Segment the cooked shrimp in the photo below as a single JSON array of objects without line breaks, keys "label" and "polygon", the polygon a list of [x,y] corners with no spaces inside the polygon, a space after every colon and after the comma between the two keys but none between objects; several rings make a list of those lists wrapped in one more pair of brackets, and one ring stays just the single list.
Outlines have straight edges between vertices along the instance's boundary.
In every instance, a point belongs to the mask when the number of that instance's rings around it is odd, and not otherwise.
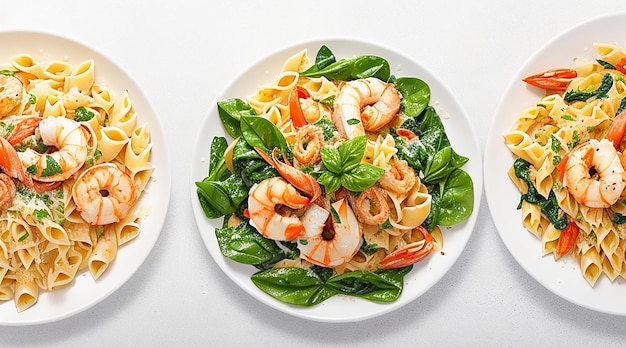
[{"label": "cooked shrimp", "polygon": [[41,117],[34,116],[32,117],[28,117],[21,119],[15,124],[15,128],[10,132],[6,139],[13,146],[14,146],[35,133],[35,129],[39,126],[39,124],[42,119]]},{"label": "cooked shrimp", "polygon": [[378,131],[390,122],[400,109],[400,105],[401,99],[400,94],[391,83],[386,83],[379,79],[371,77],[368,78],[350,81],[343,86],[335,99],[334,104],[332,118],[340,133],[346,138],[350,139],[365,134],[365,130],[370,131]]},{"label": "cooked shrimp", "polygon": [[300,164],[305,164],[318,163],[321,159],[320,150],[324,143],[324,137],[323,132],[319,127],[309,124],[301,127],[297,132],[295,137],[295,141],[293,149],[293,154]]},{"label": "cooked shrimp", "polygon": [[404,160],[394,158],[385,169],[385,172],[382,177],[378,181],[382,188],[389,191],[394,192],[400,195],[406,195],[413,187],[417,182],[417,176],[414,169]]},{"label": "cooked shrimp", "polygon": [[251,220],[252,225],[265,237],[275,240],[292,240],[300,236],[304,231],[305,227],[298,217],[290,213],[279,212],[281,206],[286,206],[293,209],[300,209],[306,207],[309,203],[309,198],[301,195],[294,187],[281,177],[275,177],[264,180],[257,184],[253,185],[249,192],[248,203],[248,214]]},{"label": "cooked shrimp", "polygon": [[[612,142],[606,139],[598,140],[592,139],[575,148],[563,159],[558,168],[561,173],[563,184],[574,198],[582,205],[592,208],[607,208],[617,201],[626,186],[626,174],[617,152]],[[592,177],[590,170],[596,173]]]},{"label": "cooked shrimp", "polygon": [[88,140],[85,130],[76,122],[67,118],[61,117],[49,117],[42,120],[39,124],[39,130],[44,144],[48,146],[52,146],[58,150],[54,152],[42,154],[30,149],[18,154],[23,165],[34,179],[45,182],[60,181],[66,180],[80,169],[87,158]]},{"label": "cooked shrimp", "polygon": [[130,176],[116,165],[111,163],[104,163],[89,168],[81,173],[76,180],[72,188],[72,197],[82,218],[92,225],[104,225],[120,221],[126,216],[137,198],[137,190]]},{"label": "cooked shrimp", "polygon": [[11,178],[4,173],[0,173],[0,211],[5,209],[11,206],[16,195],[16,188],[15,184]]},{"label": "cooked shrimp", "polygon": [[359,194],[356,200],[357,214],[360,220],[369,225],[379,225],[386,221],[389,217],[390,211],[384,195],[378,187],[370,187]]},{"label": "cooked shrimp", "polygon": [[271,157],[261,149],[255,147],[255,149],[263,159],[275,168],[281,176],[296,188],[310,198],[310,201],[315,201],[321,194],[321,188],[315,177],[314,177],[299,170],[291,165],[283,153],[283,160],[286,162],[281,162],[277,157],[277,148],[273,149]]},{"label": "cooked shrimp", "polygon": [[0,75],[0,118],[1,118],[7,115],[16,108],[17,105],[22,101],[22,97],[24,88],[20,80],[14,76]]},{"label": "cooked shrimp", "polygon": [[344,198],[331,204],[332,208],[336,211],[338,217],[331,217],[332,229],[326,227],[326,222],[329,217],[330,212],[316,204],[311,204],[302,217],[302,221],[305,227],[305,235],[298,240],[298,247],[302,258],[314,264],[326,267],[334,267],[342,264],[350,260],[358,250],[361,244],[362,232],[355,215]]}]

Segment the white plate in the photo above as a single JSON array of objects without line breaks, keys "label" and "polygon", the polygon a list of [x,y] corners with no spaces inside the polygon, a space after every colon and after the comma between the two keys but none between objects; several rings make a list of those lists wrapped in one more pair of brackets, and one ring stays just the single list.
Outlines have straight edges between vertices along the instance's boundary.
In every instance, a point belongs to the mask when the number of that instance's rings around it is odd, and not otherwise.
[{"label": "white plate", "polygon": [[[295,316],[317,321],[334,322],[346,322],[362,320],[386,313],[405,305],[425,292],[441,278],[452,266],[463,250],[474,228],[482,191],[481,156],[479,146],[466,115],[456,99],[438,78],[412,59],[396,51],[376,44],[345,38],[330,38],[306,42],[281,49],[258,61],[239,75],[225,88],[211,105],[208,116],[201,125],[193,155],[191,186],[193,209],[201,237],[213,258],[223,271],[241,288],[260,301],[276,309]],[[214,232],[215,228],[220,226],[222,219],[210,220],[205,217],[197,198],[195,182],[203,179],[207,174],[210,143],[214,136],[227,136],[221,125],[217,111],[216,102],[225,98],[236,97],[244,99],[263,84],[270,82],[278,72],[287,58],[306,47],[310,61],[314,61],[318,49],[324,44],[330,48],[338,59],[367,54],[380,56],[389,60],[393,75],[419,77],[428,83],[432,91],[431,105],[435,105],[445,126],[453,147],[462,154],[470,158],[464,168],[471,176],[474,182],[475,200],[473,214],[463,223],[444,232],[444,249],[414,266],[413,270],[405,276],[405,288],[400,298],[393,303],[383,304],[357,298],[344,296],[335,296],[314,307],[301,307],[285,304],[260,291],[251,281],[250,276],[256,271],[254,267],[237,263],[224,257],[220,252]]]},{"label": "white plate", "polygon": [[153,174],[154,180],[138,203],[149,208],[150,214],[141,222],[141,233],[136,239],[121,247],[114,261],[103,275],[96,282],[87,271],[79,273],[74,282],[65,288],[49,292],[41,291],[37,304],[18,314],[12,300],[0,303],[0,325],[26,325],[50,322],[66,318],[89,308],[104,299],[124,284],[136,271],[148,256],[160,234],[168,206],[170,193],[170,173],[169,162],[164,135],[156,113],[141,88],[130,75],[108,57],[83,44],[67,38],[40,32],[18,31],[0,32],[0,62],[8,62],[10,57],[20,53],[27,53],[42,61],[53,59],[61,60],[68,59],[70,63],[77,64],[88,59],[94,59],[96,70],[96,81],[110,87],[114,93],[121,93],[127,89],[140,123],[147,123],[150,131],[153,147],[150,161],[156,168]]},{"label": "white plate", "polygon": [[578,264],[573,257],[566,257],[556,262],[552,256],[541,257],[541,242],[521,225],[520,211],[516,209],[521,195],[506,174],[514,160],[503,140],[503,134],[512,127],[516,118],[524,109],[534,105],[542,95],[541,90],[526,85],[521,79],[526,76],[553,68],[572,68],[574,57],[596,59],[597,55],[592,45],[599,42],[626,45],[626,35],[615,29],[626,21],[626,14],[618,14],[594,19],[583,23],[561,34],[549,42],[533,55],[515,75],[498,108],[489,132],[484,155],[484,176],[486,196],[492,217],[502,240],[517,262],[535,279],[553,293],[577,305],[601,312],[626,316],[626,282],[617,279],[612,284],[606,276],[602,276],[592,289],[583,277]]}]

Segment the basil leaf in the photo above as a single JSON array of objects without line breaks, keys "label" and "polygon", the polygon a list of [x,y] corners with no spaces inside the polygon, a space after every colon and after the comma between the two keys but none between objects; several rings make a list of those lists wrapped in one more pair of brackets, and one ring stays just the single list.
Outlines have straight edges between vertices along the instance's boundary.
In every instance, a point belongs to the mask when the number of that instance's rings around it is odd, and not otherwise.
[{"label": "basil leaf", "polygon": [[318,183],[319,183],[325,187],[325,190],[327,194],[333,193],[335,191],[341,186],[341,181],[340,176],[332,174],[334,173],[327,171],[321,174],[317,179]]},{"label": "basil leaf", "polygon": [[256,113],[249,104],[238,98],[230,98],[217,102],[218,113],[225,129],[232,138],[236,138],[241,136],[240,121],[243,116],[251,116],[256,115]]},{"label": "basil leaf", "polygon": [[363,158],[366,146],[367,139],[365,135],[359,136],[344,142],[340,145],[338,150],[341,158],[341,165],[343,169],[343,173],[349,171],[360,163]]},{"label": "basil leaf", "polygon": [[335,148],[331,146],[326,145],[320,149],[320,153],[322,161],[326,169],[334,173],[339,174],[343,172],[342,159],[339,151]]},{"label": "basil leaf", "polygon": [[402,96],[401,106],[403,111],[406,116],[413,117],[419,116],[428,105],[430,101],[431,92],[429,85],[421,79],[410,77],[400,77],[395,82],[395,86]]},{"label": "basil leaf", "polygon": [[374,185],[384,173],[384,169],[375,166],[370,164],[359,164],[350,171],[345,173],[341,177],[341,185],[350,191],[355,192],[361,192]]}]

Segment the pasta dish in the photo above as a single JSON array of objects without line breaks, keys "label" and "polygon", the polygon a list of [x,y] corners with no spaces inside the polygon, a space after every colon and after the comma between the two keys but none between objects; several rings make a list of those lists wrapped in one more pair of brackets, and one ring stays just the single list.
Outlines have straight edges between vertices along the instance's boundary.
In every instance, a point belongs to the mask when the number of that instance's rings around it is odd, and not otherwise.
[{"label": "pasta dish", "polygon": [[263,291],[283,302],[299,305],[315,305],[336,294],[358,296],[377,301],[394,301],[401,292],[404,276],[415,264],[443,247],[442,226],[454,225],[466,219],[473,210],[473,188],[470,176],[461,167],[469,160],[453,150],[435,108],[429,105],[430,91],[427,83],[415,77],[396,77],[390,74],[389,64],[383,57],[361,56],[337,60],[327,46],[321,46],[312,65],[305,49],[287,58],[274,80],[241,99],[235,97],[217,102],[220,119],[231,140],[217,136],[212,142],[208,176],[196,184],[200,202],[207,218],[224,218],[224,225],[215,231],[222,255],[238,262],[253,265],[260,270],[252,276],[253,283]]},{"label": "pasta dish", "polygon": [[553,255],[555,259],[572,256],[579,265],[584,278],[593,287],[603,274],[612,281],[619,277],[626,278],[624,259],[626,248],[626,161],[623,137],[626,126],[626,52],[623,47],[611,44],[599,43],[594,45],[597,59],[576,59],[573,67],[554,69],[525,78],[526,83],[547,91],[536,104],[520,112],[510,130],[503,135],[505,143],[515,157],[515,161],[508,174],[521,193],[519,208],[523,226],[539,239],[543,256]]},{"label": "pasta dish", "polygon": [[74,64],[66,60],[39,60],[25,52],[14,56],[0,66],[0,301],[13,300],[18,311],[23,311],[36,304],[40,291],[53,291],[71,284],[79,272],[86,270],[97,280],[113,261],[120,246],[136,238],[140,231],[140,221],[147,213],[136,203],[148,185],[154,168],[149,161],[151,149],[150,131],[146,124],[139,124],[128,91],[114,91],[99,82],[94,59]]}]

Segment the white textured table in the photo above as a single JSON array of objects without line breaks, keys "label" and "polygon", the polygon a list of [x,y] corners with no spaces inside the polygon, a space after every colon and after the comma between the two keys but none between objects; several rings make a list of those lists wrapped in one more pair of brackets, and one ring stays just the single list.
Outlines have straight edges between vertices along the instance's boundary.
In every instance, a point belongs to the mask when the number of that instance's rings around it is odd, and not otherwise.
[{"label": "white textured table", "polygon": [[[270,308],[243,292],[217,267],[201,241],[190,206],[189,177],[190,153],[197,127],[223,86],[251,62],[277,49],[305,39],[336,35],[370,39],[410,54],[446,82],[473,120],[482,149],[500,97],[516,71],[533,52],[559,33],[596,16],[626,9],[626,4],[618,0],[503,1],[489,0],[463,1],[396,1],[383,3],[371,1],[227,1],[219,2],[175,1],[139,2],[113,0],[106,2],[62,1],[3,2],[0,30],[25,29],[47,31],[77,39],[107,54],[132,74],[155,104],[170,143],[173,177],[170,207],[159,241],[141,268],[124,286],[97,305],[77,315],[58,322],[29,327],[0,327],[0,346],[14,347],[53,346],[208,346],[269,347],[278,345],[301,347],[324,345],[345,347],[421,345],[430,346],[466,346],[472,343],[482,346],[618,346],[626,340],[626,318],[594,312],[568,303],[542,287],[517,264],[500,240],[483,198],[475,231],[462,255],[447,275],[420,298],[390,314],[357,323],[330,324],[301,320]],[[194,66],[195,74],[181,73],[184,67]],[[186,127],[180,127],[179,119],[184,117]]]}]

